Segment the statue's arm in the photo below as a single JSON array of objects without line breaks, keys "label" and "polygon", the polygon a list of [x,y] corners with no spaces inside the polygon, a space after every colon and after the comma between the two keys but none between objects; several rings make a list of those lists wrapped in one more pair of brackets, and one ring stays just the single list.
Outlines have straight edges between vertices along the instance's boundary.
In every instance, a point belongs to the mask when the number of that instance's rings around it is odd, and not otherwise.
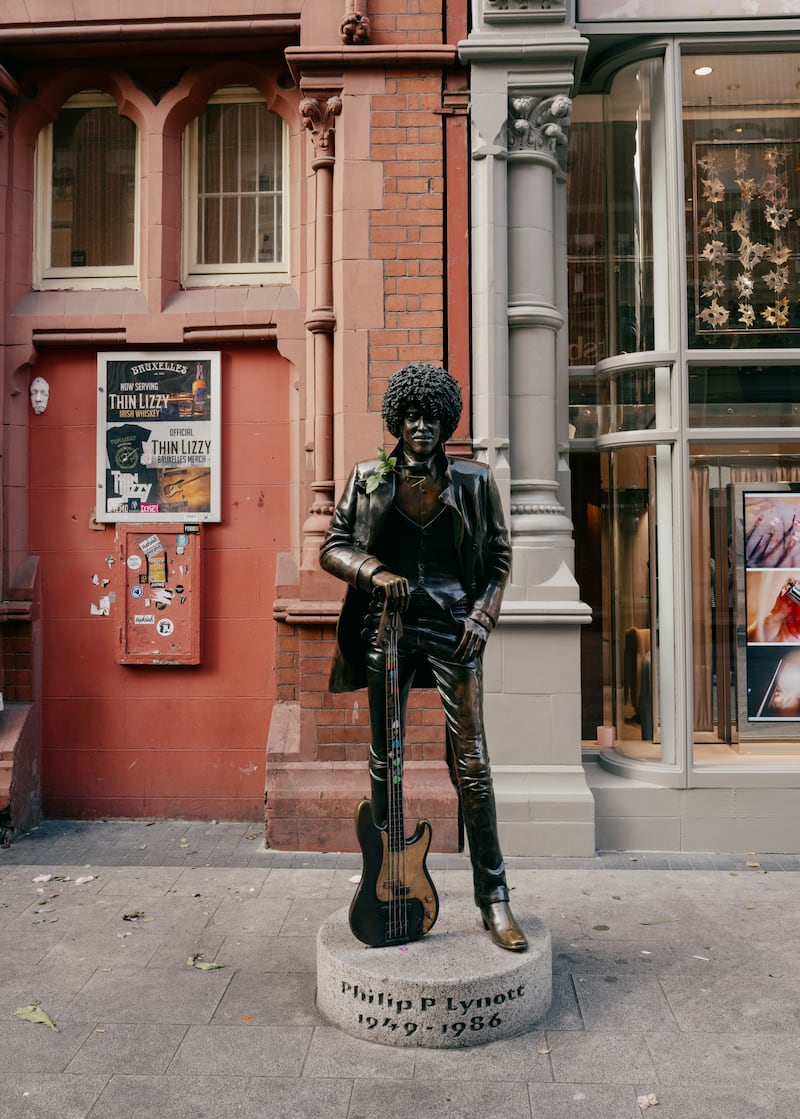
[{"label": "statue's arm", "polygon": [[487,557],[483,585],[472,607],[470,617],[490,632],[497,622],[504,593],[511,569],[511,548],[500,495],[494,478],[490,471],[487,479],[485,508]]},{"label": "statue's arm", "polygon": [[360,528],[362,535],[366,535],[367,525],[359,526],[358,519],[360,490],[365,485],[361,466],[357,465],[352,471],[336,509],[320,550],[320,564],[322,569],[362,591],[371,593],[374,575],[383,569],[384,565],[366,549],[357,533]]}]

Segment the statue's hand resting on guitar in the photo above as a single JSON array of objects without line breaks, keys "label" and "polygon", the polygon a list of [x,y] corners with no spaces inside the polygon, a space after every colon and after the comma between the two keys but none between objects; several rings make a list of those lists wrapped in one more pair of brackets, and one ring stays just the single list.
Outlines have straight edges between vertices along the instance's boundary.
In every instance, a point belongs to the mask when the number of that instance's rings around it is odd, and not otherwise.
[{"label": "statue's hand resting on guitar", "polygon": [[400,612],[404,612],[409,606],[411,599],[410,587],[408,581],[405,577],[394,574],[385,568],[374,573],[372,577],[372,587],[382,591],[388,603],[395,606]]}]

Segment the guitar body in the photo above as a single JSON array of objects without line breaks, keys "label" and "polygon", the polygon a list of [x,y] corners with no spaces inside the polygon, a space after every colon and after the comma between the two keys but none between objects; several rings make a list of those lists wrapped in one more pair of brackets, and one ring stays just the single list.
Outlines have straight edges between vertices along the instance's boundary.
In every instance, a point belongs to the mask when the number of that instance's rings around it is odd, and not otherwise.
[{"label": "guitar body", "polygon": [[431,827],[427,820],[420,820],[413,835],[404,841],[404,848],[401,854],[390,849],[388,832],[374,825],[370,800],[362,800],[355,811],[355,827],[363,858],[362,876],[349,910],[350,928],[358,940],[371,947],[383,947],[408,943],[419,939],[433,927],[438,915],[438,895],[426,868],[426,860],[431,840]]}]

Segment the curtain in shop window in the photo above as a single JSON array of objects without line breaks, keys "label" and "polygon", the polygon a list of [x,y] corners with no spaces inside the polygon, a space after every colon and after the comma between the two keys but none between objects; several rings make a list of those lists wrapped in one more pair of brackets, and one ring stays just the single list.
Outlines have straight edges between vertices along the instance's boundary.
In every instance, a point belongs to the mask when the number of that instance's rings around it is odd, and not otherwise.
[{"label": "curtain in shop window", "polygon": [[707,465],[693,464],[690,469],[692,523],[691,528],[692,633],[693,649],[693,706],[695,731],[713,730],[713,659],[712,604],[713,571],[712,567],[709,492],[709,473]]},{"label": "curtain in shop window", "polygon": [[55,267],[106,267],[132,264],[134,257],[133,245],[136,148],[136,128],[132,121],[120,116],[115,107],[64,108],[53,126],[53,167],[51,264]]}]

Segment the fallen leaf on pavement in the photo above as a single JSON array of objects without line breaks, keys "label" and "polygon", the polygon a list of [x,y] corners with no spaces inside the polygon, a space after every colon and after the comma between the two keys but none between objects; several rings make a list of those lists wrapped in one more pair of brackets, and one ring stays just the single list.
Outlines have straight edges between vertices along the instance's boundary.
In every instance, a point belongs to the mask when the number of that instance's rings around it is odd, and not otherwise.
[{"label": "fallen leaf on pavement", "polygon": [[17,1017],[35,1024],[43,1024],[55,1032],[59,1032],[58,1028],[46,1012],[41,1009],[37,1002],[21,1008],[17,1008],[15,1012]]},{"label": "fallen leaf on pavement", "polygon": [[659,1102],[655,1094],[651,1093],[637,1097],[637,1103],[642,1111],[646,1110],[653,1106],[658,1105]]},{"label": "fallen leaf on pavement", "polygon": [[189,956],[187,960],[187,966],[206,971],[226,968],[227,965],[221,963],[203,962],[200,955]]}]

